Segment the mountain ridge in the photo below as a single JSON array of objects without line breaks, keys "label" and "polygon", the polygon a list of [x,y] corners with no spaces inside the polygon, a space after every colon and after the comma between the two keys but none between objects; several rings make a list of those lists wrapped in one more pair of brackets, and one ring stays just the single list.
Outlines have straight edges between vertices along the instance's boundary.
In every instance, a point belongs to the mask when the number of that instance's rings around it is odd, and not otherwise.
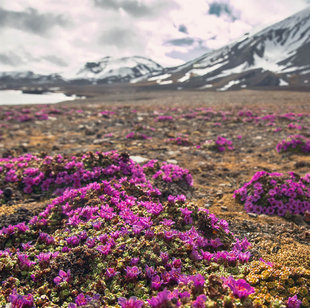
[{"label": "mountain ridge", "polygon": [[[282,86],[290,85],[291,79],[289,74],[294,74],[305,75],[306,78],[301,81],[306,81],[310,73],[310,62],[307,56],[310,52],[310,7],[277,23],[267,27],[251,35],[247,35],[223,47],[205,54],[178,67],[168,69],[168,73],[169,77],[163,79],[160,75],[158,77],[161,82],[165,82],[179,86],[199,88],[209,86],[221,91],[222,82],[225,78],[227,82],[234,80],[234,88],[260,86],[266,86],[264,81],[262,85],[259,81],[262,73],[270,72],[267,79],[272,81],[270,86]],[[256,72],[258,78],[252,78],[250,83],[244,82],[238,77],[247,72]],[[232,75],[235,79],[231,79]],[[239,86],[237,82],[239,79]]]}]

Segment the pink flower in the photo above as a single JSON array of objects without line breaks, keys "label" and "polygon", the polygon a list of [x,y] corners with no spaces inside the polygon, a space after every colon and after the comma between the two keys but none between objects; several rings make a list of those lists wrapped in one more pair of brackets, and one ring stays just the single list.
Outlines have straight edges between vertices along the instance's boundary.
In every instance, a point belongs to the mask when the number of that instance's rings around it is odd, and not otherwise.
[{"label": "pink flower", "polygon": [[115,268],[107,268],[106,272],[105,274],[108,279],[112,278],[118,274],[120,273],[116,271]]},{"label": "pink flower", "polygon": [[127,266],[126,271],[126,279],[130,280],[134,280],[139,277],[140,272],[139,268],[136,266],[131,267]]},{"label": "pink flower", "polygon": [[302,302],[297,297],[297,295],[292,296],[294,297],[289,297],[287,301],[287,307],[290,308],[298,308],[300,307]]},{"label": "pink flower", "polygon": [[71,273],[69,269],[67,272],[66,272],[62,270],[59,271],[59,276],[58,276],[54,278],[54,282],[57,286],[58,285],[62,282],[67,282],[69,281],[71,277]]},{"label": "pink flower", "polygon": [[247,297],[251,294],[255,292],[255,289],[243,279],[240,279],[236,281],[231,275],[229,278],[224,279],[224,284],[226,284],[232,291],[234,295],[241,299],[243,299]]},{"label": "pink flower", "polygon": [[144,303],[143,301],[136,298],[136,297],[133,296],[128,299],[124,298],[123,297],[118,299],[118,302],[121,307],[122,308],[140,308],[142,307]]},{"label": "pink flower", "polygon": [[32,295],[33,294],[29,294],[24,296],[17,293],[15,289],[14,289],[12,293],[9,297],[9,299],[12,308],[30,308],[34,307],[34,299]]}]

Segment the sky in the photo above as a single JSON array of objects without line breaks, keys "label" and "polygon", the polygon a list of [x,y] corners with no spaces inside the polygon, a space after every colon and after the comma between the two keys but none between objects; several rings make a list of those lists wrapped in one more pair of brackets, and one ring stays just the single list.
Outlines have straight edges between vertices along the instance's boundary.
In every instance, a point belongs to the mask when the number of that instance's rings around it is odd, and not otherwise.
[{"label": "sky", "polygon": [[21,71],[30,70],[36,73],[46,74],[51,73],[59,73],[65,76],[72,76],[78,72],[86,62],[96,61],[107,56],[124,57],[137,55],[147,57],[166,67],[180,65],[207,52],[221,47],[239,38],[247,32],[252,32],[279,21],[309,6],[310,0],[124,0],[67,0],[63,1],[47,0],[0,0],[0,72],[7,71]]}]

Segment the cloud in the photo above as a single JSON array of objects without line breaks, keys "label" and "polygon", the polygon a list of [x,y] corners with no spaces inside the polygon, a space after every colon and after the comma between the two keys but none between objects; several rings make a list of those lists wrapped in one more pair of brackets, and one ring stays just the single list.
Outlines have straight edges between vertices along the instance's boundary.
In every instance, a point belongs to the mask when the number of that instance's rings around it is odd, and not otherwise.
[{"label": "cloud", "polygon": [[166,56],[167,56],[174,59],[178,59],[182,61],[189,61],[206,53],[211,50],[201,45],[199,45],[189,49],[183,51],[173,50],[167,53]]},{"label": "cloud", "polygon": [[188,32],[187,27],[185,25],[181,24],[178,28],[178,30],[179,32],[187,34]]},{"label": "cloud", "polygon": [[127,13],[127,14],[137,18],[154,17],[158,16],[166,10],[169,9],[178,7],[177,3],[173,1],[157,0],[152,1],[147,4],[137,0],[94,0],[95,5],[102,8],[107,9],[118,10],[122,10]]},{"label": "cloud", "polygon": [[44,35],[48,33],[53,26],[65,26],[68,22],[60,15],[55,15],[50,13],[46,14],[41,14],[35,9],[29,8],[24,11],[11,11],[0,8],[0,27],[6,27],[13,28],[39,35]]},{"label": "cloud", "polygon": [[115,27],[105,32],[100,36],[99,41],[103,46],[109,46],[107,45],[114,46],[115,46],[119,48],[124,48],[132,46],[136,46],[141,44],[141,42],[139,38],[139,34],[135,31],[129,28],[127,28]]},{"label": "cloud", "polygon": [[214,2],[210,4],[208,14],[213,15],[215,15],[219,17],[223,14],[226,14],[231,15],[232,13],[231,9],[228,4],[224,3]]},{"label": "cloud", "polygon": [[194,39],[190,38],[181,38],[179,39],[174,39],[166,41],[165,43],[169,45],[180,46],[189,46],[193,44],[194,43]]},{"label": "cloud", "polygon": [[0,63],[6,65],[12,66],[16,66],[22,64],[23,61],[22,60],[17,54],[13,53],[1,53],[0,56]]},{"label": "cloud", "polygon": [[[39,73],[52,73],[56,72],[68,76],[72,76],[87,62],[96,61],[106,56],[123,57],[137,55],[148,57],[164,66],[172,66],[181,64],[196,57],[200,56],[209,50],[219,48],[231,42],[257,27],[261,27],[281,20],[309,5],[306,0],[199,0],[192,1],[182,0],[68,0],[64,1],[46,0],[42,1],[8,0],[0,0],[0,71],[9,70],[32,70]],[[216,7],[214,3],[222,4],[217,12]],[[234,20],[228,13],[229,11],[238,19]]]},{"label": "cloud", "polygon": [[67,63],[62,59],[54,55],[46,55],[48,56],[44,56],[42,59],[47,61],[51,63],[61,67],[64,67],[68,66],[68,63]]}]

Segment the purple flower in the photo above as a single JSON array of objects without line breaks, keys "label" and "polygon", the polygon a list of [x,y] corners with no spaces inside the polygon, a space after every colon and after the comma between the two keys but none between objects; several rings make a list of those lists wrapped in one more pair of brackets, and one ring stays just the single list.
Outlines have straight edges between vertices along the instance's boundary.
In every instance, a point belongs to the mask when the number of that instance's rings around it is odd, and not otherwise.
[{"label": "purple flower", "polygon": [[182,262],[181,259],[174,259],[172,263],[173,267],[176,268],[180,268],[182,266]]},{"label": "purple flower", "polygon": [[255,292],[255,289],[243,279],[240,279],[236,281],[231,275],[229,278],[225,278],[224,280],[224,284],[226,284],[232,291],[234,295],[241,299],[243,299],[247,297],[251,294]]},{"label": "purple flower", "polygon": [[48,245],[52,244],[54,243],[54,239],[52,235],[51,237],[49,234],[42,232],[41,231],[38,239],[43,242],[47,244]]},{"label": "purple flower", "polygon": [[163,264],[166,264],[168,262],[169,258],[169,254],[165,252],[161,252],[160,254],[160,258],[162,259]]},{"label": "purple flower", "polygon": [[193,220],[192,221],[191,215],[192,211],[188,210],[188,208],[180,208],[180,210],[184,218],[184,222],[187,224],[192,224]]},{"label": "purple flower", "polygon": [[66,240],[68,244],[69,245],[73,247],[74,247],[78,246],[80,242],[80,238],[79,238],[76,236],[73,236],[66,238]]},{"label": "purple flower", "polygon": [[128,299],[124,298],[123,297],[118,299],[118,302],[121,307],[122,308],[141,308],[144,304],[144,302],[143,301],[138,299],[134,296],[133,296]]},{"label": "purple flower", "polygon": [[66,272],[62,270],[59,271],[59,276],[58,276],[54,278],[54,282],[57,286],[58,285],[62,282],[67,282],[69,281],[71,277],[71,273],[69,269],[67,272]]},{"label": "purple flower", "polygon": [[83,293],[79,293],[81,294],[78,294],[77,298],[76,296],[75,302],[77,305],[78,306],[88,305],[87,304],[88,302]]},{"label": "purple flower", "polygon": [[20,231],[18,232],[25,233],[28,229],[29,231],[29,227],[25,225],[25,222],[21,222],[23,223],[20,223],[14,226]]},{"label": "purple flower", "polygon": [[36,256],[38,258],[39,262],[39,263],[43,263],[47,262],[45,263],[49,262],[50,258],[52,257],[52,253],[48,252],[50,253],[46,253],[40,252],[42,253],[38,253],[40,254]]},{"label": "purple flower", "polygon": [[140,271],[138,267],[136,266],[131,267],[127,266],[126,271],[126,279],[130,280],[134,280],[137,279],[140,273]]},{"label": "purple flower", "polygon": [[95,248],[104,255],[105,255],[105,256],[109,254],[111,250],[111,246],[108,244],[106,245],[100,245]]},{"label": "purple flower", "polygon": [[120,273],[116,271],[115,268],[107,268],[105,275],[108,279],[112,278],[118,274]]},{"label": "purple flower", "polygon": [[192,302],[192,307],[197,308],[205,308],[205,303],[207,299],[206,295],[202,294],[198,296],[195,301]]},{"label": "purple flower", "polygon": [[171,226],[176,223],[172,220],[170,219],[165,219],[167,218],[163,219],[160,223],[167,226]]},{"label": "purple flower", "polygon": [[89,248],[93,248],[96,244],[96,240],[93,238],[88,238],[85,243],[88,247]]},{"label": "purple flower", "polygon": [[161,289],[160,288],[163,283],[158,275],[157,275],[153,277],[151,284],[152,289],[157,290]]},{"label": "purple flower", "polygon": [[32,267],[35,263],[35,262],[30,261],[28,255],[24,254],[19,254],[18,257],[19,264],[22,269],[28,269]]},{"label": "purple flower", "polygon": [[33,242],[30,241],[24,244],[23,242],[21,245],[23,250],[25,251],[31,248],[33,245],[30,244]]},{"label": "purple flower", "polygon": [[24,296],[17,293],[15,289],[14,289],[12,293],[9,297],[9,300],[12,306],[12,308],[31,308],[35,307],[34,304],[34,299],[32,295],[33,294],[29,294]]},{"label": "purple flower", "polygon": [[137,265],[139,263],[140,259],[139,257],[134,257],[136,258],[132,258],[131,261],[131,265]]},{"label": "purple flower", "polygon": [[157,296],[155,296],[148,300],[149,305],[153,308],[156,308],[167,307],[169,302],[169,296],[170,292],[166,289],[161,292],[158,293]]},{"label": "purple flower", "polygon": [[205,281],[205,279],[201,274],[197,274],[195,275],[194,275],[190,278],[192,279],[194,288],[196,292],[201,292],[203,289]]},{"label": "purple flower", "polygon": [[301,300],[300,301],[297,297],[297,295],[292,296],[294,297],[289,297],[287,301],[287,307],[290,308],[298,308],[300,307],[302,303]]}]

